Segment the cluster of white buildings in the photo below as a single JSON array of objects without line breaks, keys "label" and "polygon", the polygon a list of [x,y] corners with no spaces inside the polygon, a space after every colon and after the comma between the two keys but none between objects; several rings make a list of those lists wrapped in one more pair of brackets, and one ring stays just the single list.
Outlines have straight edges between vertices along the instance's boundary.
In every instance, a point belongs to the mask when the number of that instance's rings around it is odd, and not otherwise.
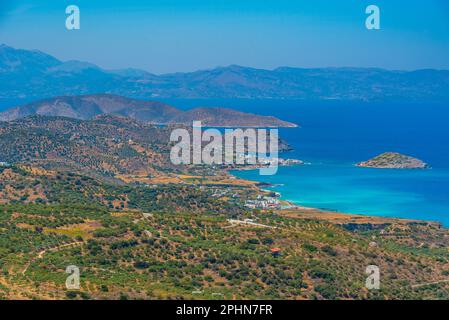
[{"label": "cluster of white buildings", "polygon": [[252,209],[278,209],[281,207],[280,202],[277,198],[264,196],[258,196],[258,199],[254,200],[248,200],[245,202],[245,206]]},{"label": "cluster of white buildings", "polygon": [[303,161],[295,159],[287,159],[271,157],[258,157],[252,154],[248,154],[244,156],[245,160],[245,163],[250,164],[256,164],[265,166],[266,165],[276,164],[282,166],[299,165],[303,164]]}]

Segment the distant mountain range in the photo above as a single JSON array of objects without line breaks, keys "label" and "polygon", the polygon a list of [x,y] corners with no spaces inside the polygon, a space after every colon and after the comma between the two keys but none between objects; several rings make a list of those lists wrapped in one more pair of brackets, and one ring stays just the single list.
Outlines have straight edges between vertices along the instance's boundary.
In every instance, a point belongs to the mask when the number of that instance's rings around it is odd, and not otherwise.
[{"label": "distant mountain range", "polygon": [[449,70],[394,71],[372,68],[322,68],[310,69],[283,67],[272,70],[266,70],[235,66],[221,67],[213,69],[193,72],[156,75],[138,69],[112,70],[105,70],[93,64],[77,61],[63,62],[43,52],[14,49],[5,45],[0,45],[0,99],[38,99],[62,95],[75,95],[101,93],[108,93],[137,98],[221,98],[280,99],[366,101],[449,101]]},{"label": "distant mountain range", "polygon": [[296,124],[280,120],[274,117],[251,114],[223,108],[212,108],[202,107],[183,111],[161,102],[149,101],[133,99],[110,94],[98,94],[94,95],[72,96],[63,96],[42,100],[10,109],[4,112],[0,113],[0,121],[10,121],[34,115],[60,117],[67,117],[76,119],[89,120],[101,115],[114,115],[127,117],[147,123],[160,124],[177,124],[192,125],[192,121],[201,121],[204,126],[225,127],[295,127]]}]

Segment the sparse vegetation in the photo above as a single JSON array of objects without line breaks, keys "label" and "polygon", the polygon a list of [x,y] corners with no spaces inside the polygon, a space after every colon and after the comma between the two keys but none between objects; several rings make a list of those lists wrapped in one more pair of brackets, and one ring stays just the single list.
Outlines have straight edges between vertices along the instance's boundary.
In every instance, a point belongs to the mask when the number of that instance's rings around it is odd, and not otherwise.
[{"label": "sparse vegetation", "polygon": [[[245,200],[263,192],[250,183],[226,185],[189,181],[161,162],[148,160],[163,158],[166,146],[146,140],[137,134],[129,123],[117,124],[120,119],[105,118],[88,123],[57,118],[52,120],[37,117],[25,120],[26,128],[16,123],[7,128],[0,127],[0,144],[6,148],[4,154],[13,165],[0,168],[0,297],[4,299],[18,298],[25,299],[157,299],[206,298],[248,299],[252,298],[281,299],[448,299],[449,285],[446,281],[449,268],[449,232],[435,224],[392,219],[378,221],[373,218],[328,214],[311,210],[251,210],[244,206]],[[122,180],[117,177],[144,168],[152,175],[178,175],[183,182],[151,184]],[[370,291],[365,288],[366,266],[376,264],[381,270],[381,290]],[[78,265],[81,275],[81,289],[74,291],[65,289],[66,269],[70,265]],[[209,168],[184,168],[191,177]],[[249,218],[257,224],[231,223],[228,219],[244,221]],[[70,127],[83,133],[83,137],[73,137]],[[48,128],[33,135],[36,125]],[[138,127],[138,130],[157,130],[153,128]],[[58,132],[57,137],[48,135],[53,131]]]}]

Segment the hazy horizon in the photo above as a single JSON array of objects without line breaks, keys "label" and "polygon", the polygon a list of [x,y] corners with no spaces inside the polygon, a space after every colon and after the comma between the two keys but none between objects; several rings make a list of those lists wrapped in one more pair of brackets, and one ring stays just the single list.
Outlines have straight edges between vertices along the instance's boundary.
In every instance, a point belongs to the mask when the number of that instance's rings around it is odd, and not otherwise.
[{"label": "hazy horizon", "polygon": [[[0,42],[16,48],[37,49],[64,61],[75,60],[90,62],[108,70],[134,68],[157,74],[213,69],[218,66],[238,65],[270,70],[283,66],[309,68],[336,67],[366,67],[392,70],[449,69],[449,3],[442,0],[422,1],[422,5],[387,1],[345,0],[337,3],[324,0],[310,1],[286,1],[190,0],[144,1],[130,0],[125,3],[116,0],[105,2],[94,2],[85,0],[69,1],[52,1],[15,0],[0,4]],[[65,8],[72,4],[78,5],[81,12],[81,29],[69,31],[65,28]],[[369,30],[365,29],[366,7],[371,4],[379,6],[381,13],[381,30]]]},{"label": "hazy horizon", "polygon": [[164,73],[157,73],[147,70],[140,68],[128,67],[124,66],[123,68],[117,69],[110,69],[89,61],[85,61],[77,59],[69,60],[64,60],[54,55],[51,55],[44,51],[37,48],[24,49],[11,46],[6,43],[0,43],[0,47],[4,46],[18,50],[34,51],[38,51],[45,54],[49,55],[59,60],[64,63],[69,61],[84,63],[88,64],[92,64],[101,69],[105,71],[112,72],[122,71],[129,70],[137,70],[142,71],[158,76],[180,73],[192,73],[196,72],[213,70],[223,68],[239,67],[243,68],[252,69],[271,71],[282,68],[305,69],[374,69],[390,71],[406,72],[410,72],[424,70],[449,71],[449,67],[447,68],[430,68],[408,69],[410,70],[402,69],[393,69],[378,67],[372,67],[368,66],[364,67],[358,67],[349,65],[339,66],[321,66],[311,67],[297,66],[281,65],[270,68],[254,67],[243,65],[236,64],[220,65],[213,66],[201,69],[190,70],[186,71],[176,71]]}]

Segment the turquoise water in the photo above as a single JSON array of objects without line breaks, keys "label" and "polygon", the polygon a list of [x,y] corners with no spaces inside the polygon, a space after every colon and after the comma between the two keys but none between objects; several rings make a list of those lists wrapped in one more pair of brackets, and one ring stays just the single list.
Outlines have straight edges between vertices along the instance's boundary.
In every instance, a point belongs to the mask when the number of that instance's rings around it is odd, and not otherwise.
[{"label": "turquoise water", "polygon": [[400,170],[367,169],[341,165],[315,164],[302,166],[281,167],[276,175],[270,176],[259,176],[258,170],[246,171],[234,171],[233,173],[242,178],[272,183],[274,186],[270,188],[281,193],[283,199],[289,200],[300,205],[350,213],[431,220],[442,222],[445,226],[449,226],[448,202],[447,195],[441,187],[446,188],[449,180],[449,170],[415,170],[408,172]]},{"label": "turquoise water", "polygon": [[[281,192],[283,198],[301,205],[350,213],[408,218],[439,221],[449,228],[449,105],[434,103],[371,103],[309,102],[281,100],[180,100],[169,99],[164,101],[177,107],[185,109],[198,106],[220,106],[260,114],[271,115],[300,124],[301,128],[280,129],[280,135],[292,145],[295,150],[282,156],[304,160],[312,165],[289,167],[281,167],[275,176],[259,176],[258,171],[240,171],[235,174],[244,178],[277,184],[273,189]],[[431,170],[388,170],[359,168],[352,165],[386,151],[395,151],[420,158],[432,166]],[[0,107],[12,106],[12,102],[5,101]]]},{"label": "turquoise water", "polygon": [[[301,205],[349,213],[408,218],[439,221],[449,228],[449,106],[444,104],[380,103],[353,103],[323,102],[317,103],[282,100],[170,100],[169,102],[179,107],[188,108],[195,106],[222,106],[259,114],[274,115],[282,119],[299,123],[301,128],[281,129],[280,135],[294,147],[295,151],[282,155],[286,157],[301,159],[312,164],[303,166],[281,167],[275,176],[259,176],[259,171],[239,171],[234,173],[240,177],[275,184],[273,189],[280,192],[283,198]],[[420,158],[432,166],[430,170],[393,170],[358,168],[353,165],[385,151],[395,151]]]}]

